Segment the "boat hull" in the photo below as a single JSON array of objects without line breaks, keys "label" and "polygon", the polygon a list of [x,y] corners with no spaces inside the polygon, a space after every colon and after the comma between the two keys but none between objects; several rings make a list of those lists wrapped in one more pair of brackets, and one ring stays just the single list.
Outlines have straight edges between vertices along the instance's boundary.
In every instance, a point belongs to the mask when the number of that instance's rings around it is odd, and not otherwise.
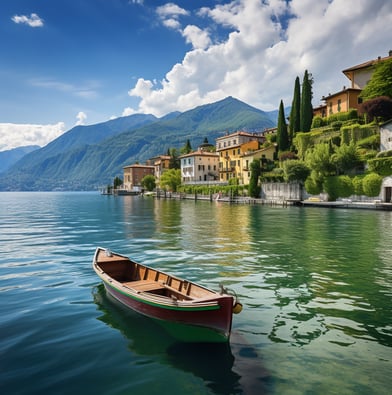
[{"label": "boat hull", "polygon": [[[152,292],[137,290],[136,282],[121,282],[107,275],[102,268],[102,260],[106,262],[112,258],[102,257],[102,250],[97,250],[93,264],[94,269],[103,281],[106,291],[110,296],[126,307],[156,320],[173,336],[183,341],[214,342],[225,342],[229,340],[232,323],[234,297],[228,294],[215,292],[196,284],[170,276],[173,281],[187,282],[188,289],[195,288],[198,293],[205,293],[201,297],[193,296],[183,300],[173,297],[169,297]],[[115,254],[113,260],[130,259],[119,255]],[[159,284],[164,288],[173,288],[163,284]],[[159,275],[169,276],[160,271]],[[143,266],[149,270],[157,270]],[[140,265],[130,260],[135,265]]]}]

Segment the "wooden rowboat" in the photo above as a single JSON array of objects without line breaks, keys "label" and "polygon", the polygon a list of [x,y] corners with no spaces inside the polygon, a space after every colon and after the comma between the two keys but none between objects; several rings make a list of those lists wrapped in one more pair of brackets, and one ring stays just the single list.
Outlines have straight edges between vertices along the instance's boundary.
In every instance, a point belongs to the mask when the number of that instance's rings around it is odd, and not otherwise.
[{"label": "wooden rowboat", "polygon": [[221,292],[216,292],[190,281],[185,280],[136,262],[125,256],[115,253],[103,248],[97,247],[93,261],[93,267],[98,276],[102,279],[106,290],[109,294],[124,305],[142,314],[158,320],[170,332],[182,340],[210,342],[221,342],[229,340],[231,330],[233,313],[239,313],[242,308],[235,294],[221,287]]}]

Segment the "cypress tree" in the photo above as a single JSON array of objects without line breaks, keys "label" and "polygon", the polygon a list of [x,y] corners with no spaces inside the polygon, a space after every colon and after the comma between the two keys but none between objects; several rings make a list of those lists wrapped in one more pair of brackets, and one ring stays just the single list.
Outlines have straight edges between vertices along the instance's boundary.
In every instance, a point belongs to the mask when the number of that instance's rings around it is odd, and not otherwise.
[{"label": "cypress tree", "polygon": [[312,97],[312,82],[309,78],[308,72],[309,71],[305,70],[302,88],[301,106],[300,115],[300,128],[302,132],[309,132],[311,128],[312,120],[313,116]]},{"label": "cypress tree", "polygon": [[298,75],[295,80],[294,92],[293,96],[291,112],[290,111],[289,126],[289,135],[290,143],[292,144],[294,138],[296,133],[300,131],[300,110],[301,106],[300,89],[300,81]]},{"label": "cypress tree", "polygon": [[281,100],[279,108],[278,120],[277,131],[277,140],[278,150],[281,151],[286,151],[288,150],[290,145],[288,136],[287,123],[286,125],[284,110],[283,101]]},{"label": "cypress tree", "polygon": [[249,190],[249,194],[251,197],[258,198],[260,197],[260,188],[258,184],[259,178],[261,173],[260,162],[259,160],[253,160],[250,165],[251,173],[248,189]]}]

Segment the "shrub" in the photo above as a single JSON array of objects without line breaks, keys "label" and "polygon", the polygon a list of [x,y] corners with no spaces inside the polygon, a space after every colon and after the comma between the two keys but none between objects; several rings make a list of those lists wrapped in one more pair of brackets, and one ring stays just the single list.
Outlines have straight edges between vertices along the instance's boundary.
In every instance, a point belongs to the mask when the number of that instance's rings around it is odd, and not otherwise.
[{"label": "shrub", "polygon": [[341,121],[335,121],[331,123],[331,126],[335,131],[340,130],[341,126],[342,128],[343,122]]},{"label": "shrub", "polygon": [[305,153],[307,149],[311,147],[312,143],[312,138],[310,133],[299,133],[301,132],[297,133],[294,139],[294,144],[296,147],[298,153],[298,157],[303,158],[305,157]]},{"label": "shrub", "polygon": [[365,148],[374,150],[378,150],[380,146],[380,134],[373,134],[369,136],[362,139],[357,142],[357,146],[361,148]]},{"label": "shrub", "polygon": [[278,157],[279,161],[283,161],[297,159],[297,157],[295,153],[291,151],[282,151],[278,153]]},{"label": "shrub", "polygon": [[354,194],[354,186],[350,177],[346,175],[342,175],[338,177],[338,189],[339,197],[344,198],[346,198]]},{"label": "shrub", "polygon": [[305,189],[307,192],[308,193],[312,195],[317,195],[321,193],[322,191],[322,182],[318,180],[311,176],[310,176],[306,179],[305,184]]},{"label": "shrub", "polygon": [[361,104],[360,109],[361,113],[367,114],[368,118],[370,122],[377,119],[386,120],[392,118],[392,98],[385,96],[381,96],[373,99],[368,100]]},{"label": "shrub", "polygon": [[283,169],[279,168],[275,168],[270,172],[264,172],[260,177],[262,182],[283,182],[284,180]]},{"label": "shrub", "polygon": [[323,118],[319,116],[317,116],[313,118],[312,123],[312,129],[314,128],[318,128],[324,126],[325,126],[325,124]]},{"label": "shrub", "polygon": [[362,182],[364,194],[367,196],[371,197],[375,197],[379,195],[381,190],[382,181],[382,177],[379,175],[375,173],[370,173],[363,178],[363,182]]},{"label": "shrub", "polygon": [[383,157],[379,158],[376,158],[368,160],[368,166],[370,171],[378,174],[384,176],[388,176],[392,175],[392,157]]},{"label": "shrub", "polygon": [[328,201],[334,201],[340,197],[347,197],[351,196],[354,192],[354,188],[350,177],[345,175],[341,176],[330,176],[325,178],[323,184],[324,191],[328,194]]},{"label": "shrub", "polygon": [[288,160],[283,163],[284,179],[286,182],[295,181],[302,183],[307,179],[310,174],[310,170],[305,164],[303,161],[295,160]]},{"label": "shrub", "polygon": [[384,151],[380,152],[377,154],[377,158],[392,157],[392,150],[387,150],[389,151]]},{"label": "shrub", "polygon": [[354,188],[354,194],[359,196],[364,194],[362,182],[363,177],[359,176],[355,176],[352,180],[353,190]]},{"label": "shrub", "polygon": [[324,179],[323,185],[323,189],[328,195],[328,200],[331,201],[336,201],[336,200],[339,196],[339,192],[338,177],[336,176],[329,176]]}]

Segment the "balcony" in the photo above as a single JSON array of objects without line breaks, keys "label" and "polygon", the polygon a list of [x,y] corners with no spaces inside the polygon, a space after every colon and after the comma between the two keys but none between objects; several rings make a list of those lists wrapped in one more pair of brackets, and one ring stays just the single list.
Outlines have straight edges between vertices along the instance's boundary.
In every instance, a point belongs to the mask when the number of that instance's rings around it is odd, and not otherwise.
[{"label": "balcony", "polygon": [[225,173],[229,172],[233,172],[235,171],[235,167],[223,167],[219,169],[219,172],[222,173],[227,172]]}]

